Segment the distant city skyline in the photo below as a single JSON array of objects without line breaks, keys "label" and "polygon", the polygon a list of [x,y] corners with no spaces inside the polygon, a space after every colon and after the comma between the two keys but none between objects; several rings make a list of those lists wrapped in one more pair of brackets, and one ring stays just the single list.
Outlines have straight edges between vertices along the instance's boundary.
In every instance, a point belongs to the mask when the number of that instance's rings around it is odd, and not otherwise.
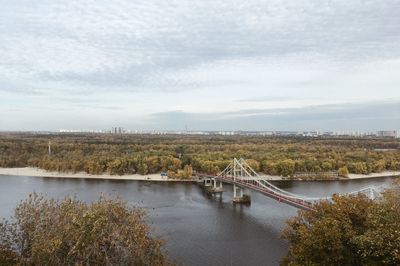
[{"label": "distant city skyline", "polygon": [[372,136],[381,137],[392,137],[396,138],[400,137],[399,131],[395,130],[362,131],[350,131],[352,130],[344,131],[279,131],[259,131],[237,130],[186,130],[137,130],[127,129],[120,127],[112,127],[111,130],[107,129],[100,130],[80,129],[61,129],[57,131],[32,131],[34,132],[46,134],[47,133],[74,133],[114,134],[114,135],[131,134],[155,134],[159,135],[170,134],[195,135],[225,135],[230,136],[237,135],[252,136],[256,135],[261,136],[306,136],[310,137],[321,136],[347,136],[368,137]]},{"label": "distant city skyline", "polygon": [[0,118],[0,131],[79,129],[100,130],[114,126],[139,130],[188,130],[308,131],[359,131],[400,130],[400,6],[397,0],[380,1],[308,0],[290,1],[276,0],[224,1],[220,0],[195,2],[183,0],[157,1],[101,0],[97,1],[5,0],[0,11]]}]

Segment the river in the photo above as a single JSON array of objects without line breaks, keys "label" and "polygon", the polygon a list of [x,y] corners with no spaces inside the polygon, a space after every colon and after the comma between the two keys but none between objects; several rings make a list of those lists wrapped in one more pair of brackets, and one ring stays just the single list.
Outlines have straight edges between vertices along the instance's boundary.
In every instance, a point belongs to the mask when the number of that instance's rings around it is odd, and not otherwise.
[{"label": "river", "polygon": [[[224,184],[225,191],[222,198],[216,197],[209,198],[203,193],[202,189],[195,184],[187,183],[132,181],[89,180],[79,179],[65,179],[34,177],[0,176],[0,217],[9,217],[17,203],[33,191],[46,194],[47,196],[61,198],[67,195],[76,195],[79,199],[89,202],[98,198],[101,192],[111,196],[118,196],[133,204],[146,208],[149,213],[149,220],[155,229],[155,234],[163,236],[166,240],[166,247],[169,257],[180,265],[278,265],[281,257],[285,255],[287,248],[287,244],[280,236],[286,219],[295,215],[297,210],[293,207],[278,202],[256,192],[246,192],[252,196],[252,204],[248,206],[235,205],[231,203],[232,187]],[[388,185],[392,182],[393,178],[378,178],[347,181],[313,182],[286,181],[274,183],[280,187],[294,193],[312,196],[325,196],[337,192],[350,192],[369,185]]]}]

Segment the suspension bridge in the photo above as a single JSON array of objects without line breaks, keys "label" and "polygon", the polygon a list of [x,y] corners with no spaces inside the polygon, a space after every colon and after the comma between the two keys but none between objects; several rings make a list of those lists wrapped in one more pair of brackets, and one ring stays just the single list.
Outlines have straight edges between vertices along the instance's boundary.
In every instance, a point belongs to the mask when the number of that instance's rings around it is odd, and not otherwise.
[{"label": "suspension bridge", "polygon": [[[196,174],[206,186],[212,186],[215,192],[222,192],[222,183],[228,183],[233,185],[233,195],[234,199],[238,199],[243,198],[243,189],[247,189],[259,192],[267,196],[280,202],[288,204],[297,208],[308,210],[313,210],[315,204],[321,201],[331,201],[333,197],[312,197],[295,194],[279,188],[268,181],[267,177],[261,176],[251,168],[243,158],[238,159],[234,158],[230,163],[222,172],[215,176],[211,175],[198,173]],[[374,200],[380,196],[380,189],[374,186],[370,186],[345,194],[352,195],[361,193]]]}]

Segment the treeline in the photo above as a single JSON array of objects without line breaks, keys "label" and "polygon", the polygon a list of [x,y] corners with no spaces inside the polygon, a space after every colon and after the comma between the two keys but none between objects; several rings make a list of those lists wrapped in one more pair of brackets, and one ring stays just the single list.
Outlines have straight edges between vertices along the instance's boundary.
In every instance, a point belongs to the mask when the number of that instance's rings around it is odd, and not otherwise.
[{"label": "treeline", "polygon": [[[171,176],[185,178],[191,175],[192,170],[212,173],[216,173],[224,169],[234,157],[241,157],[246,158],[255,171],[272,175],[293,176],[298,172],[310,172],[339,171],[344,175],[348,172],[352,173],[363,174],[388,170],[400,170],[400,141],[395,139],[363,139],[305,138],[217,136],[131,135],[67,135],[1,134],[0,139],[0,167],[38,167],[43,169],[64,172],[78,172],[82,171],[92,174],[108,173],[115,175],[132,174],[136,173],[143,174],[166,172]],[[49,140],[51,144],[51,155],[48,151]]]}]

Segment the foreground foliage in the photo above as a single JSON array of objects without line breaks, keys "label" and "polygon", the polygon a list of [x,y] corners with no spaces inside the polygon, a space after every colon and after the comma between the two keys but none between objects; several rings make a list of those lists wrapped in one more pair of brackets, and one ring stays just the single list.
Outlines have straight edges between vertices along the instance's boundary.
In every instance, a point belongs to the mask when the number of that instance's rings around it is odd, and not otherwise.
[{"label": "foreground foliage", "polygon": [[19,204],[15,210],[14,220],[0,222],[0,265],[133,265],[167,265],[168,263],[162,251],[162,241],[150,235],[151,231],[145,220],[145,212],[140,209],[130,207],[120,200],[108,200],[103,197],[91,204],[86,204],[73,198],[66,198],[62,200],[46,199],[36,194],[31,194],[29,198]]},{"label": "foreground foliage", "polygon": [[[70,134],[53,135],[37,134],[0,134],[0,167],[23,167],[30,166],[50,170],[64,172],[74,172],[84,171],[90,174],[101,174],[106,172],[113,175],[118,175],[139,173],[144,175],[153,173],[168,172],[169,176],[177,178],[187,178],[191,176],[192,170],[213,173],[217,173],[223,170],[235,156],[246,158],[253,169],[267,174],[294,177],[297,172],[315,173],[333,171],[339,171],[339,175],[346,177],[348,173],[365,174],[387,170],[400,170],[400,139],[320,138],[284,137],[207,136],[171,135],[158,136],[154,135],[144,135]],[[48,144],[51,140],[51,155],[48,154]]]},{"label": "foreground foliage", "polygon": [[397,184],[394,188],[385,192],[382,199],[378,201],[372,201],[363,195],[344,197],[335,196],[332,203],[322,202],[318,204],[315,211],[300,211],[298,216],[288,221],[283,235],[289,242],[289,251],[287,257],[282,260],[282,265],[400,265],[400,188]]}]

